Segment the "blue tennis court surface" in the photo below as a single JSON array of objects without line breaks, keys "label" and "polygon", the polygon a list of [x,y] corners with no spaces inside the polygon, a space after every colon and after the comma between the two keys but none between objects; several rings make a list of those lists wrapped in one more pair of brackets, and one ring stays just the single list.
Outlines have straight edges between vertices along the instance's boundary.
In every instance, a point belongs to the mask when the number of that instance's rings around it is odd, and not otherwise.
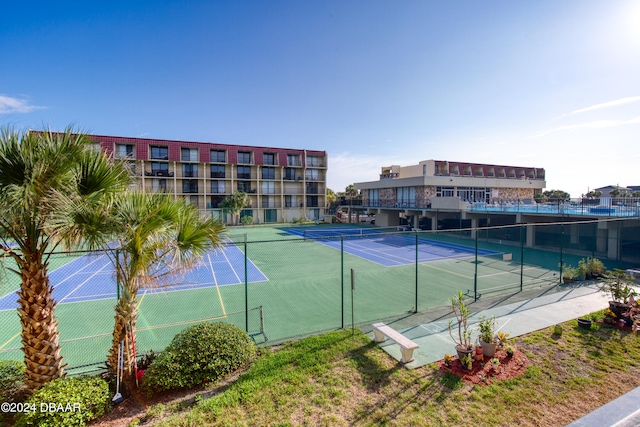
[{"label": "blue tennis court surface", "polygon": [[[115,272],[111,261],[104,255],[84,255],[49,273],[51,283],[54,287],[53,298],[60,303],[68,303],[112,298],[116,298]],[[234,245],[229,245],[216,251],[209,252],[205,257],[200,265],[175,279],[169,285],[156,288],[142,289],[140,294],[167,292],[201,288],[205,287],[241,284],[245,283],[244,264],[244,253]],[[248,282],[258,282],[268,280],[266,276],[248,259],[247,266],[247,274]],[[16,293],[12,292],[0,298],[0,310],[15,310],[18,306]]]},{"label": "blue tennis court surface", "polygon": [[[389,267],[416,263],[416,233],[399,233],[381,232],[373,228],[368,229],[350,228],[324,228],[316,232],[309,229],[284,229],[289,233],[314,239],[318,242],[333,248],[340,250],[342,244],[346,253]],[[475,247],[445,242],[436,241],[418,236],[418,263],[430,262],[448,259],[455,259],[475,257]],[[496,255],[502,253],[494,251],[478,248],[478,256]],[[340,236],[344,237],[342,242]]]}]

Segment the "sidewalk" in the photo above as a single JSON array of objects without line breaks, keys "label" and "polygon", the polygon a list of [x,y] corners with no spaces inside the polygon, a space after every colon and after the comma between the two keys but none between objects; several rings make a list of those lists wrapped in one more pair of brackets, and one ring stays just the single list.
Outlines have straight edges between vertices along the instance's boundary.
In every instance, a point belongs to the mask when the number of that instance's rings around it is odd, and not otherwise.
[{"label": "sidewalk", "polygon": [[[500,306],[494,306],[472,314],[469,318],[470,327],[473,338],[478,335],[475,325],[483,315],[487,317],[496,316],[498,323],[498,330],[508,334],[513,337],[545,328],[606,308],[608,297],[594,285],[570,289]],[[449,319],[440,319],[432,322],[398,330],[404,335],[409,338],[421,347],[414,351],[414,361],[404,366],[408,368],[416,368],[434,362],[443,358],[445,354],[455,354],[455,345],[449,334],[448,327]],[[390,341],[381,344],[381,348],[396,359],[400,361],[401,355],[399,346]],[[389,325],[397,329],[391,322]]]}]

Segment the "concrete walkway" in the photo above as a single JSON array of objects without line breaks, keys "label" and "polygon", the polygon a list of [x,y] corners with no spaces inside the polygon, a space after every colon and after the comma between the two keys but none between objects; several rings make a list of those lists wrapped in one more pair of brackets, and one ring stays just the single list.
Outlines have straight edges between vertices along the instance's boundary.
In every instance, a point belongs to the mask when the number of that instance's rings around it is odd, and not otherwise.
[{"label": "concrete walkway", "polygon": [[[500,306],[496,306],[474,313],[469,318],[473,341],[478,335],[476,325],[482,315],[489,317],[496,315],[498,323],[498,330],[508,334],[513,337],[549,327],[608,307],[608,296],[600,291],[595,285],[570,289]],[[416,368],[441,359],[447,354],[455,355],[455,345],[449,334],[448,327],[449,319],[441,319],[436,321],[398,330],[420,346],[414,353],[414,361],[404,366],[410,368]],[[383,349],[393,357],[400,361],[401,356],[399,346],[392,342],[388,341],[380,345]]]}]

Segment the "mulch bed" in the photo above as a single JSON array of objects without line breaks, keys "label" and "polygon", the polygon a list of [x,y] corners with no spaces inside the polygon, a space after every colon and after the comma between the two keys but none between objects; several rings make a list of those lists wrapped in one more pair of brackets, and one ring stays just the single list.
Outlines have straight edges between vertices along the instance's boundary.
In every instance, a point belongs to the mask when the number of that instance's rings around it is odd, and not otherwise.
[{"label": "mulch bed", "polygon": [[508,357],[504,349],[497,348],[494,357],[500,360],[499,366],[495,369],[491,361],[493,358],[482,356],[476,356],[480,360],[474,360],[471,370],[464,369],[457,356],[453,357],[447,366],[443,360],[435,362],[439,369],[443,374],[447,372],[459,377],[466,383],[482,385],[487,385],[492,383],[509,379],[522,375],[530,364],[530,360],[520,351],[516,349],[512,357]]}]

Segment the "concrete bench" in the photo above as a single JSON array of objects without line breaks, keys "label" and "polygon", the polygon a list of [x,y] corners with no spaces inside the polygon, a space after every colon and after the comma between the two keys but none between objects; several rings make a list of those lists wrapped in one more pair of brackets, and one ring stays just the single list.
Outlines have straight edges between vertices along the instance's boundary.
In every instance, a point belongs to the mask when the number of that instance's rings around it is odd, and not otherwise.
[{"label": "concrete bench", "polygon": [[406,363],[413,361],[413,351],[420,346],[392,328],[383,323],[376,323],[372,325],[375,337],[375,342],[384,342],[388,338],[390,339],[400,346],[402,355],[401,362]]}]

